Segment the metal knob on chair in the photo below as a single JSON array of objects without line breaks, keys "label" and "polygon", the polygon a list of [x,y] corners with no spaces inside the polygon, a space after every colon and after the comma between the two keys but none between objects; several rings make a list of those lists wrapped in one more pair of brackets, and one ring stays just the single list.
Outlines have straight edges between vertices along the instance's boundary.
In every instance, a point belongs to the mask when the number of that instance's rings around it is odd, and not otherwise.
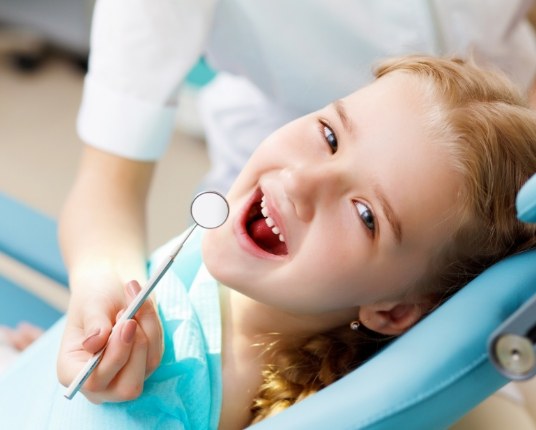
[{"label": "metal knob on chair", "polygon": [[533,343],[529,338],[515,334],[506,333],[501,335],[495,339],[493,351],[494,361],[499,370],[504,374],[511,379],[520,380],[528,379],[535,374],[536,366],[536,354]]}]

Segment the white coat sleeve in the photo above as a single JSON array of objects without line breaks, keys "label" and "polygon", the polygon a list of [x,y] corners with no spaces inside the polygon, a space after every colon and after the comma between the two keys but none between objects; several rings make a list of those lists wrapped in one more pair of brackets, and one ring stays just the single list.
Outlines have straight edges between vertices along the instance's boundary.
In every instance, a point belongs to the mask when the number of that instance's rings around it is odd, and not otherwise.
[{"label": "white coat sleeve", "polygon": [[82,100],[78,116],[77,127],[79,135],[85,143],[126,158],[150,161],[158,159],[166,149],[174,124],[176,98],[179,85],[202,53],[210,27],[215,0],[97,0],[93,15],[88,73],[85,79]]}]

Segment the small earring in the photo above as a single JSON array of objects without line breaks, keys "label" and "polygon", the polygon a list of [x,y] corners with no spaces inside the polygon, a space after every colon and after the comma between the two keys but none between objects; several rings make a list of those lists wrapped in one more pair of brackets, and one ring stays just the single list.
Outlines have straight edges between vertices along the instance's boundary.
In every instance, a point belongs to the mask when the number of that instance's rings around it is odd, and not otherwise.
[{"label": "small earring", "polygon": [[350,323],[350,329],[353,331],[358,331],[361,324],[359,320],[355,320]]}]

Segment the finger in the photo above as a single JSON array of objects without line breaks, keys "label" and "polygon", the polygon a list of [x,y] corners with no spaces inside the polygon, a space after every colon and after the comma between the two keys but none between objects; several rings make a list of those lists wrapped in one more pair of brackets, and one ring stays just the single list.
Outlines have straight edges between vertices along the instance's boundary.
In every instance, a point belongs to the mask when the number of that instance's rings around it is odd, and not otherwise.
[{"label": "finger", "polygon": [[[139,283],[135,280],[130,280],[125,286],[125,291],[129,304],[134,300],[142,289]],[[143,312],[147,307],[151,307],[151,302],[148,298],[146,301],[142,303],[136,314]]]},{"label": "finger", "polygon": [[145,366],[147,359],[147,338],[139,328],[136,333],[136,338],[128,361],[115,378],[110,385],[111,396],[107,401],[123,401],[132,400],[139,397],[143,389],[145,378]]},{"label": "finger", "polygon": [[93,354],[101,350],[106,344],[111,333],[112,325],[111,317],[109,316],[99,308],[100,309],[88,309],[84,316],[84,325],[83,329],[84,333],[84,337],[81,342],[84,349]]},{"label": "finger", "polygon": [[133,347],[137,328],[137,324],[135,320],[127,320],[115,329],[105,350],[101,360],[89,378],[84,386],[84,390],[89,392],[97,393],[105,391],[113,380],[128,361]]},{"label": "finger", "polygon": [[[138,322],[141,328],[147,337],[149,341],[145,377],[149,376],[159,365],[163,354],[163,332],[156,306],[152,299],[148,299],[140,308],[136,314],[135,318]],[[136,281],[132,281],[127,284],[127,291],[129,299],[133,299],[141,289],[140,284]]]}]

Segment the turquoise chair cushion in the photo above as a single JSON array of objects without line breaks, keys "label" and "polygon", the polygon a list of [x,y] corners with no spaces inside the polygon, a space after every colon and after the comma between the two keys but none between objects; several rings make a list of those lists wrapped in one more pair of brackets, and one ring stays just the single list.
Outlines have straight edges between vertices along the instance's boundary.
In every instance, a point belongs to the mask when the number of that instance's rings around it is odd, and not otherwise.
[{"label": "turquoise chair cushion", "polygon": [[16,327],[20,322],[24,321],[29,322],[44,329],[49,328],[61,317],[62,313],[32,293],[26,290],[16,283],[6,277],[0,276],[0,325],[5,325],[11,327]]},{"label": "turquoise chair cushion", "polygon": [[[0,252],[6,255],[17,262],[50,278],[60,284],[67,285],[67,275],[61,256],[57,240],[57,229],[55,221],[51,218],[25,205],[1,192],[0,195]],[[43,328],[47,328],[60,318],[62,313],[12,280],[0,275],[0,324],[7,325],[13,327],[22,321],[27,321]]]},{"label": "turquoise chair cushion", "polygon": [[4,253],[16,260],[51,278],[61,284],[67,285],[67,275],[57,240],[57,224],[52,218],[10,197],[4,193],[0,192],[0,252]]},{"label": "turquoise chair cushion", "polygon": [[521,189],[517,196],[516,203],[517,215],[519,219],[523,221],[532,223],[536,222],[536,173]]}]

